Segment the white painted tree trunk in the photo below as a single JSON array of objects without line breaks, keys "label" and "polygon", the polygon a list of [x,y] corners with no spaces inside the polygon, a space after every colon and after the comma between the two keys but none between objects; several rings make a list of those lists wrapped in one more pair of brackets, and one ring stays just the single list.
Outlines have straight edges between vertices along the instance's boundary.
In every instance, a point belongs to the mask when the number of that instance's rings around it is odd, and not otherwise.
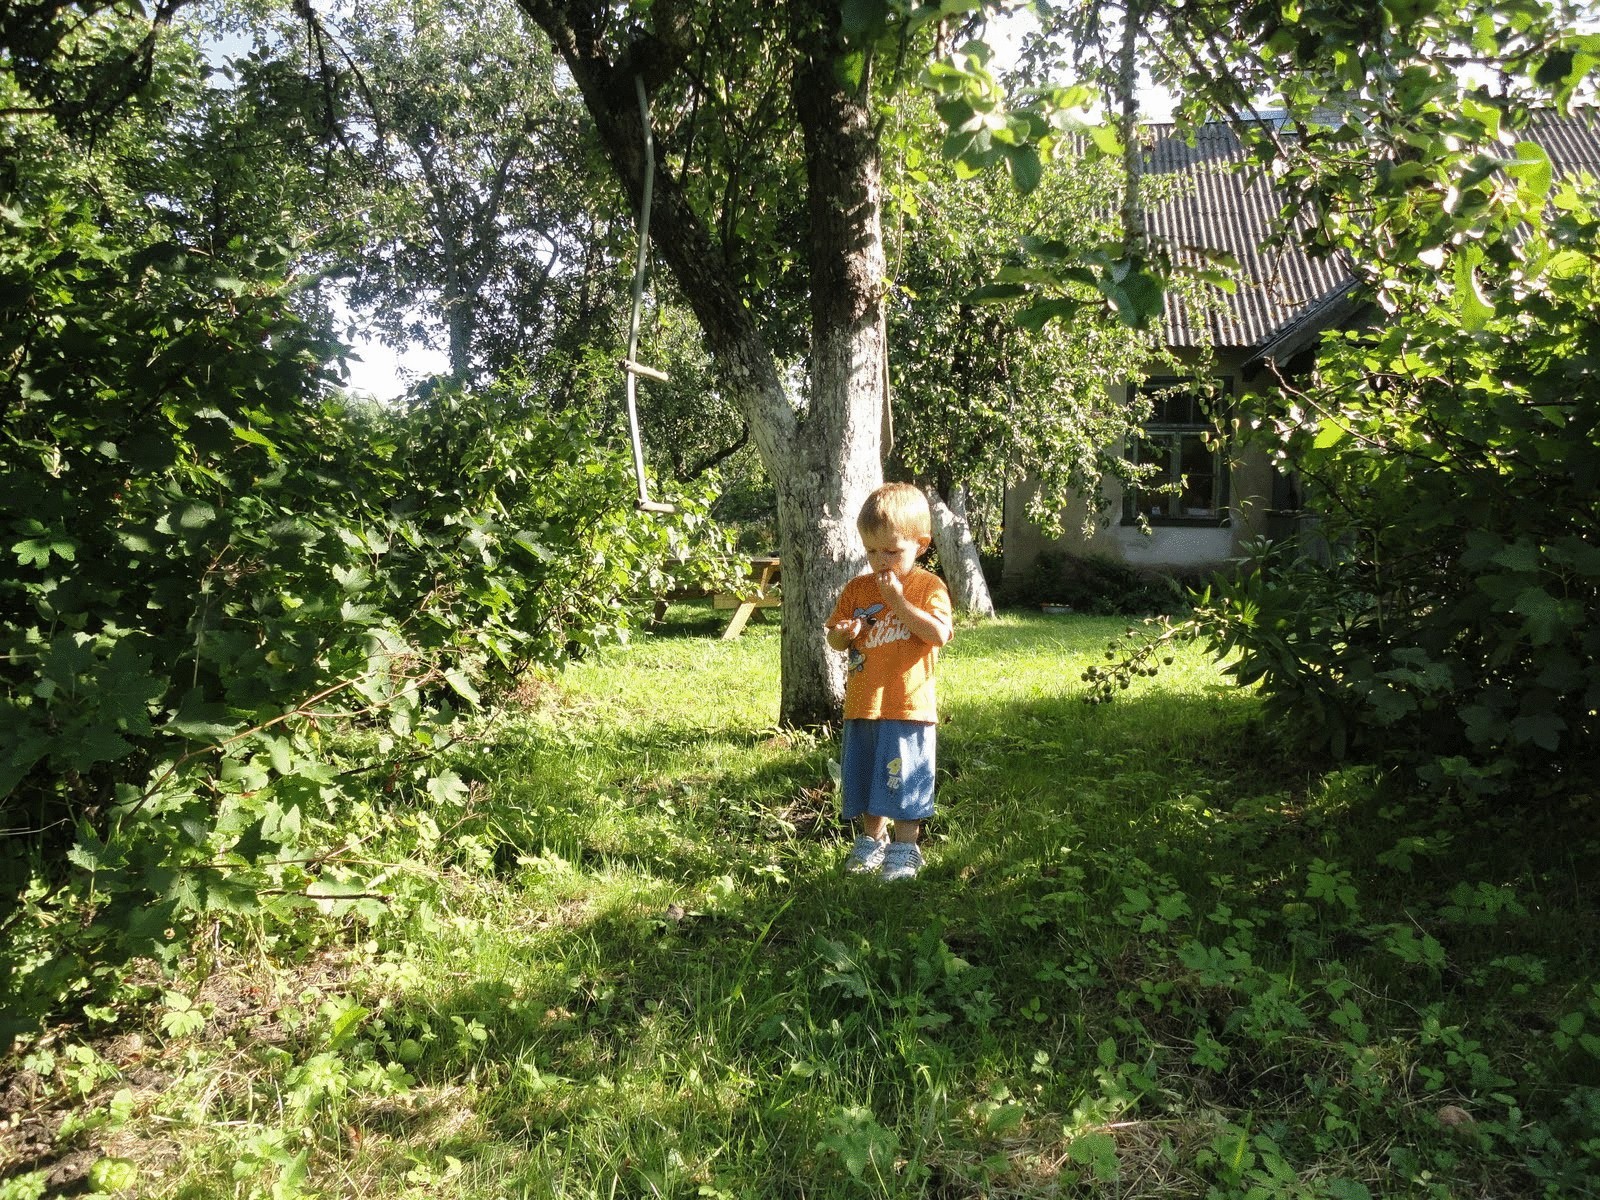
[{"label": "white painted tree trunk", "polygon": [[973,616],[994,617],[995,610],[987,582],[982,572],[979,554],[970,530],[965,489],[958,484],[949,489],[948,501],[932,486],[925,488],[933,519],[933,537],[946,583],[950,590],[953,604],[958,612]]}]

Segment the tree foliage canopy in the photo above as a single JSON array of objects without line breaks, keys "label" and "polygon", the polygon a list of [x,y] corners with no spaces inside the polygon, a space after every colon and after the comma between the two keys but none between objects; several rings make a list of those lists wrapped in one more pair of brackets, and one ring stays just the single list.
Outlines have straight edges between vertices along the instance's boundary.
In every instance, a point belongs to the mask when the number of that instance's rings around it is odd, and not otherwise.
[{"label": "tree foliage canopy", "polygon": [[1150,335],[1133,330],[1102,312],[1093,287],[1072,284],[1065,299],[1084,311],[1071,325],[1044,320],[1038,309],[1018,309],[1031,273],[1025,247],[1045,238],[1086,251],[1117,235],[1115,204],[1118,182],[1113,164],[1061,157],[1041,167],[1040,178],[1025,195],[1006,177],[990,172],[953,184],[934,145],[907,147],[899,200],[906,212],[893,255],[896,288],[889,301],[896,430],[895,463],[943,494],[960,484],[974,497],[996,497],[1025,474],[1038,481],[1032,515],[1048,527],[1074,498],[1099,495],[1103,476],[1127,474],[1119,447],[1143,414],[1120,398],[1119,382],[1139,376],[1160,350]]}]

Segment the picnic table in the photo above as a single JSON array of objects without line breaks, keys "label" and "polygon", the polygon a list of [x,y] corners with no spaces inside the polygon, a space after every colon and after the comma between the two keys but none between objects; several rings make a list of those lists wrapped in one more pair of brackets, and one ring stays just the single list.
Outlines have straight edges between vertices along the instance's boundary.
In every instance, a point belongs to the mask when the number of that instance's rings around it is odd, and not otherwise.
[{"label": "picnic table", "polygon": [[750,586],[742,587],[736,591],[718,592],[713,595],[713,608],[721,610],[732,610],[732,615],[721,636],[724,641],[738,638],[752,614],[759,609],[778,607],[782,600],[771,592],[780,580],[781,566],[779,557],[771,555],[757,555],[747,558]]},{"label": "picnic table", "polygon": [[[780,578],[780,558],[772,555],[752,555],[745,558],[747,583],[733,590],[710,592],[714,609],[733,611],[721,637],[726,641],[737,638],[755,610],[780,606],[781,598],[772,592]],[[653,619],[657,625],[664,619],[669,601],[707,596],[707,589],[693,587],[670,592],[656,597]]]}]

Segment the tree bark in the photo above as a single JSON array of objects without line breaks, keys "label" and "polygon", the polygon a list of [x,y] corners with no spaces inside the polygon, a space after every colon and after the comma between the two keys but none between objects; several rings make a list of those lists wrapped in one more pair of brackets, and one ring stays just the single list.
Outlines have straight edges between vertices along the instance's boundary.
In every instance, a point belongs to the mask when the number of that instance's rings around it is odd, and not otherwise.
[{"label": "tree bark", "polygon": [[[803,555],[804,591],[791,615],[789,587],[785,586],[782,672],[787,703],[791,676],[807,679],[800,709],[802,724],[834,719],[843,701],[843,658],[827,649],[821,631],[840,589],[864,564],[855,519],[869,492],[881,483],[885,354],[882,291],[886,265],[881,228],[881,175],[867,86],[854,96],[841,87],[836,66],[843,55],[836,4],[796,4],[796,40],[804,59],[794,81],[794,104],[804,135],[806,157],[811,345],[810,395],[801,433],[811,461],[803,476],[779,483],[780,538],[786,543],[784,575],[788,579],[788,553]],[[820,652],[830,676],[813,682],[811,660]]]},{"label": "tree bark", "polygon": [[[836,721],[843,701],[843,662],[826,645],[822,628],[840,588],[863,564],[854,518],[869,491],[880,482],[884,350],[880,312],[884,259],[880,222],[881,184],[867,88],[852,96],[839,85],[835,64],[843,54],[837,5],[792,0],[790,33],[800,61],[791,98],[804,138],[807,163],[811,313],[811,379],[803,405],[788,396],[777,361],[703,217],[694,210],[669,165],[657,162],[650,233],[658,258],[672,271],[698,318],[721,378],[745,419],[776,490],[783,591],[779,722],[806,727]],[[644,165],[643,134],[633,75],[662,70],[662,45],[604,46],[604,0],[518,0],[524,11],[551,37],[583,95],[609,161],[629,196],[641,195]]]},{"label": "tree bark", "polygon": [[970,530],[965,489],[958,484],[948,488],[948,503],[935,487],[925,487],[933,519],[933,537],[946,583],[951,592],[953,605],[958,612],[983,617],[994,617],[995,611],[976,545]]}]

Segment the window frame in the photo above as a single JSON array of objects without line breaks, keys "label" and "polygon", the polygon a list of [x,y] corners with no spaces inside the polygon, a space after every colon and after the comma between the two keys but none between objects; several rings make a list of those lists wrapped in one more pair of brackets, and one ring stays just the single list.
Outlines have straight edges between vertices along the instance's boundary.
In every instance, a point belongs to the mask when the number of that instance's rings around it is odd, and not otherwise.
[{"label": "window frame", "polygon": [[[1214,467],[1215,490],[1213,512],[1209,515],[1189,515],[1168,511],[1144,514],[1142,519],[1152,526],[1204,528],[1226,527],[1231,521],[1231,467],[1223,423],[1233,407],[1234,379],[1230,374],[1203,379],[1193,376],[1158,376],[1129,387],[1134,396],[1171,391],[1190,384],[1189,396],[1197,413],[1203,405],[1221,408],[1203,420],[1186,422],[1150,419],[1124,448],[1124,456],[1136,464],[1142,461],[1136,456],[1141,442],[1163,439],[1170,442],[1165,479],[1182,478],[1183,446],[1187,438],[1215,439],[1215,447],[1209,450]],[[1141,524],[1140,499],[1150,491],[1135,484],[1124,487],[1122,501],[1122,525],[1127,526]],[[1158,497],[1169,510],[1182,504],[1182,494],[1162,494]]]}]

